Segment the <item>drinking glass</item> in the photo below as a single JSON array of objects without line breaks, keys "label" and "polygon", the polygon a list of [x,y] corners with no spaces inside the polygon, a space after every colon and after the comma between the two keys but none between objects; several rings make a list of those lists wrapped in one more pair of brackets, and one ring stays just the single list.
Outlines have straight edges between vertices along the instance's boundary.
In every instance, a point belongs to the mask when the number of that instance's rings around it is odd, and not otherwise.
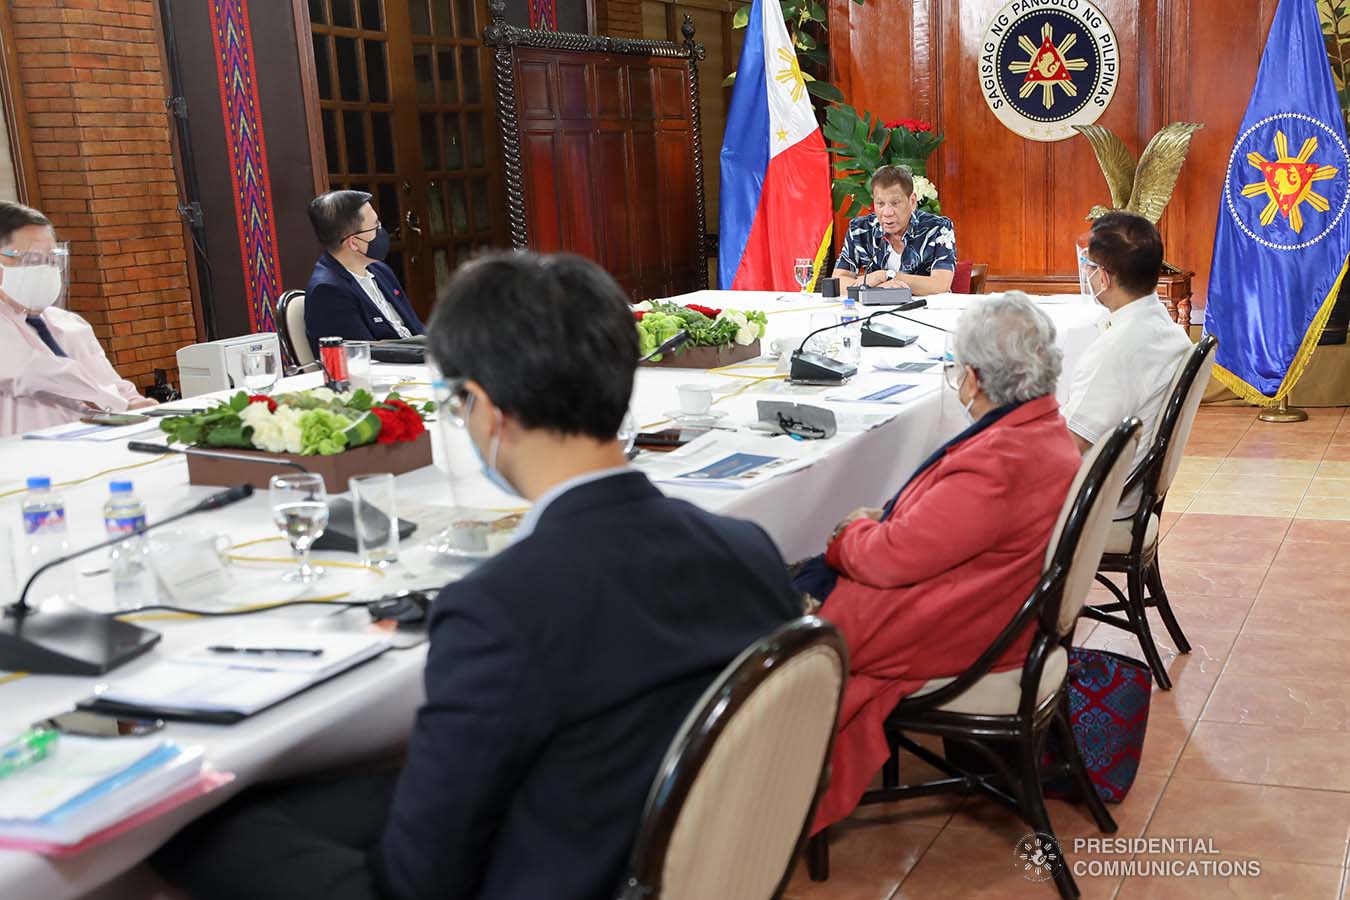
[{"label": "drinking glass", "polygon": [[352,391],[363,389],[368,391],[372,389],[371,356],[371,348],[369,343],[363,342],[346,342],[344,346],[348,364],[348,380]]},{"label": "drinking glass", "polygon": [[384,568],[398,561],[399,539],[395,476],[389,473],[377,473],[353,477],[348,481],[352,497],[354,524],[360,561],[366,565]]},{"label": "drinking glass", "polygon": [[637,425],[630,406],[626,412],[616,436],[622,447],[626,457],[631,458],[637,434]]},{"label": "drinking glass", "polygon": [[808,258],[796,258],[794,265],[794,278],[804,293],[808,285],[811,281],[814,273],[814,263],[812,259]]},{"label": "drinking glass", "polygon": [[270,480],[269,489],[275,524],[288,540],[299,561],[299,568],[282,576],[284,580],[291,583],[309,584],[323,575],[323,569],[310,565],[309,556],[312,545],[325,531],[329,515],[324,482],[321,475],[306,473],[273,476]]},{"label": "drinking glass", "polygon": [[245,353],[241,361],[245,384],[250,394],[268,394],[275,386],[279,377],[277,357],[271,350],[255,350]]},{"label": "drinking glass", "polygon": [[[832,358],[836,356],[840,350],[839,343],[840,329],[834,329],[812,336],[807,343],[806,347],[808,351]],[[838,315],[828,312],[818,312],[812,314],[810,320],[810,330],[813,331],[838,324]]]}]

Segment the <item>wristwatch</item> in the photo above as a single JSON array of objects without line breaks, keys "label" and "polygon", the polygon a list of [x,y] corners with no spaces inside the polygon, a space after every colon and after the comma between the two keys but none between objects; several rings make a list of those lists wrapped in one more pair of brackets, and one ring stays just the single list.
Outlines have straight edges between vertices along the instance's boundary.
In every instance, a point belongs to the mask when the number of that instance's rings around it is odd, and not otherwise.
[{"label": "wristwatch", "polygon": [[886,269],[885,272],[888,281],[890,280],[894,280],[897,274],[897,271],[893,269]]}]

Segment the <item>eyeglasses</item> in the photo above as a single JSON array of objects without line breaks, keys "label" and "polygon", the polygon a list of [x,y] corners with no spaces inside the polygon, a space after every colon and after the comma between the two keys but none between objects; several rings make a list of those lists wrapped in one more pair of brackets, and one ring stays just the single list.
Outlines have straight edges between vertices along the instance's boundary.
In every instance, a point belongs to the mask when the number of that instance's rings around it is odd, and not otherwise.
[{"label": "eyeglasses", "polygon": [[826,437],[825,429],[808,424],[793,417],[787,416],[780,411],[777,415],[778,424],[783,433],[799,439],[806,440],[822,439]]},{"label": "eyeglasses", "polygon": [[29,250],[25,251],[8,249],[0,250],[0,257],[5,258],[3,264],[19,266],[39,266],[46,265],[65,266],[69,256],[68,248],[63,246],[47,250]]},{"label": "eyeglasses", "polygon": [[457,427],[463,428],[472,409],[473,397],[465,388],[466,378],[461,377],[448,379],[435,378],[432,385],[439,420]]},{"label": "eyeglasses", "polygon": [[382,226],[382,224],[378,219],[377,223],[372,227],[364,229],[360,229],[344,236],[341,240],[345,240],[351,237],[379,230]]}]

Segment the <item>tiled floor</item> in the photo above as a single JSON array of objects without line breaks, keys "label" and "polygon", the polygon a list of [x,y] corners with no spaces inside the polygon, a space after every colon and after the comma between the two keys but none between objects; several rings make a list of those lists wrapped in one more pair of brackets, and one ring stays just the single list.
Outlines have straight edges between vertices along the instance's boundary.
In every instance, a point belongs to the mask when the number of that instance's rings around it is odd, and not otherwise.
[{"label": "tiled floor", "polygon": [[[1260,877],[1078,877],[1085,898],[1297,898],[1301,900],[1350,900],[1347,851],[1350,834],[1350,417],[1341,409],[1312,409],[1309,422],[1278,426],[1260,422],[1251,408],[1207,407],[1201,410],[1180,472],[1168,499],[1160,556],[1167,590],[1194,651],[1186,656],[1159,642],[1176,688],[1154,693],[1140,774],[1124,803],[1110,807],[1123,836],[1211,838],[1218,859],[1260,859]],[[926,797],[908,803],[867,808],[835,830],[830,881],[812,884],[800,865],[786,894],[793,900],[931,900],[935,898],[1056,898],[1052,884],[1029,883],[1013,863],[1013,845],[1029,828],[986,800]],[[1097,834],[1085,810],[1065,802],[1049,801],[1051,816],[1069,859],[1111,859],[1103,854],[1073,854],[1073,837]],[[1079,643],[1140,656],[1134,637],[1113,628],[1081,624]],[[911,759],[905,780],[923,779],[923,767]],[[1155,618],[1154,635],[1167,635]]]}]

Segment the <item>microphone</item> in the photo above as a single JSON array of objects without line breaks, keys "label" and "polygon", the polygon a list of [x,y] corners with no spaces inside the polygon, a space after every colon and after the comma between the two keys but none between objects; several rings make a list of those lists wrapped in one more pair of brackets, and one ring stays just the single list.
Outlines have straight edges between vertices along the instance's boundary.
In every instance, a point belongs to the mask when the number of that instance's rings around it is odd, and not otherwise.
[{"label": "microphone", "polygon": [[252,485],[242,484],[209,496],[186,510],[137,529],[130,535],[120,535],[48,561],[35,569],[25,583],[16,601],[5,608],[0,618],[0,669],[41,674],[100,675],[144,653],[160,640],[160,633],[93,611],[79,608],[48,613],[35,610],[27,604],[26,597],[34,582],[44,573],[57,566],[198,513],[220,509],[253,495]]},{"label": "microphone", "polygon": [[322,362],[316,359],[308,363],[290,367],[285,369],[283,373],[285,377],[291,377],[313,371],[323,369]]},{"label": "microphone", "polygon": [[254,456],[246,454],[207,450],[191,447],[178,448],[168,445],[133,440],[127,443],[129,451],[160,455],[168,453],[176,453],[191,456],[197,456],[296,469],[301,472],[309,473],[310,469],[303,465],[288,458]]},{"label": "microphone", "polygon": [[[880,315],[890,315],[930,328],[949,334],[953,333],[950,329],[904,315],[898,311],[894,310],[887,310],[877,314]],[[926,302],[922,305],[926,306]]]},{"label": "microphone", "polygon": [[791,354],[788,380],[793,383],[837,385],[857,373],[857,367],[823,355],[806,351],[805,347],[812,337],[825,332],[857,323],[861,325],[865,335],[872,320],[890,311],[879,311],[859,319],[837,322],[817,329],[806,335],[797,349]]},{"label": "microphone", "polygon": [[662,343],[652,351],[639,359],[639,363],[649,361],[654,357],[676,349],[682,346],[689,340],[691,336],[687,330],[682,329]]}]

